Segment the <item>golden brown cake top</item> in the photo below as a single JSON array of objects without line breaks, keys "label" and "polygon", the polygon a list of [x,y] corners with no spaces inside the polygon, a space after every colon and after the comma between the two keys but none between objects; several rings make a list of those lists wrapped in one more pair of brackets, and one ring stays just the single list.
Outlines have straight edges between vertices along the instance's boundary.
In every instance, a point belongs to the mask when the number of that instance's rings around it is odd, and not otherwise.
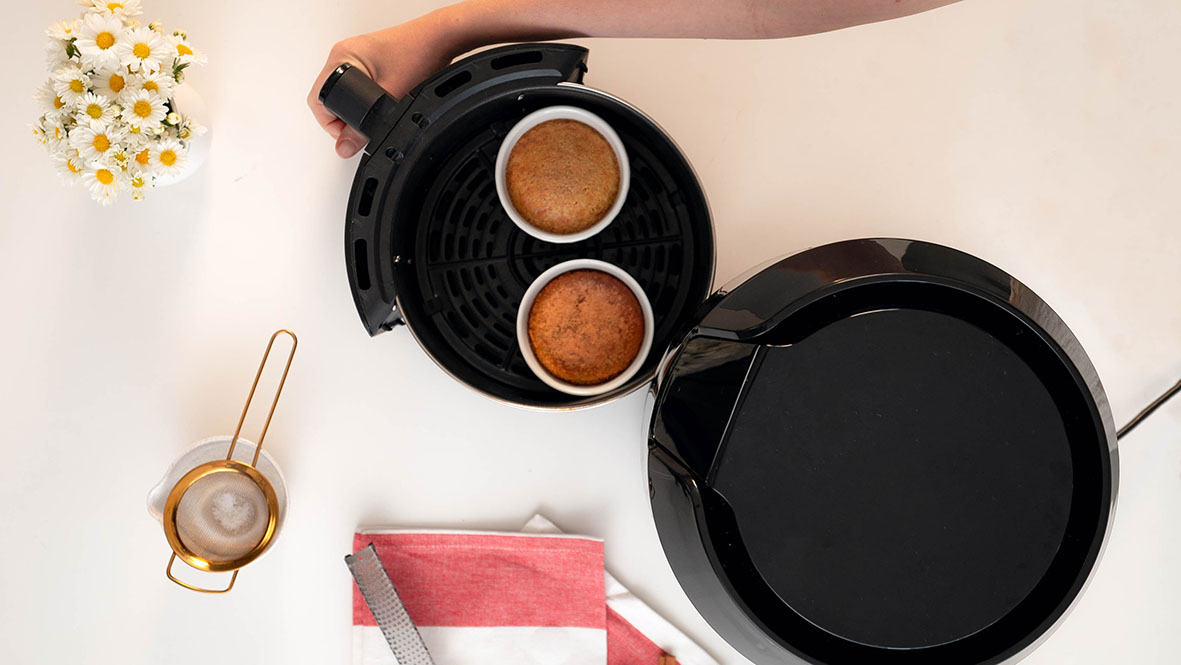
[{"label": "golden brown cake top", "polygon": [[599,132],[582,122],[568,119],[557,119],[541,123],[525,132],[511,150],[506,167],[506,188],[513,206],[523,219],[540,230],[558,234],[577,233],[593,226],[603,218],[613,205],[620,189],[620,166],[612,147]]},{"label": "golden brown cake top", "polygon": [[645,335],[645,322],[640,304],[632,290],[618,278],[599,270],[583,269],[560,274],[542,288],[536,297],[528,317],[529,339],[534,353],[542,367],[558,379],[577,385],[597,385],[616,377],[629,367],[638,354]]}]

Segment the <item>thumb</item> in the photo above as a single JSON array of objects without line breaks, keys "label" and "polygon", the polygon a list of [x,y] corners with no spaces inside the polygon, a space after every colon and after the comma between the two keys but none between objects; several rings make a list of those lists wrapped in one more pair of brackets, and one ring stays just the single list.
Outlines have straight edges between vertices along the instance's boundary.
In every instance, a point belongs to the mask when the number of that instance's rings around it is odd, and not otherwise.
[{"label": "thumb", "polygon": [[347,158],[351,157],[361,150],[368,143],[368,139],[351,127],[346,125],[338,137],[336,143],[336,153],[342,158]]}]

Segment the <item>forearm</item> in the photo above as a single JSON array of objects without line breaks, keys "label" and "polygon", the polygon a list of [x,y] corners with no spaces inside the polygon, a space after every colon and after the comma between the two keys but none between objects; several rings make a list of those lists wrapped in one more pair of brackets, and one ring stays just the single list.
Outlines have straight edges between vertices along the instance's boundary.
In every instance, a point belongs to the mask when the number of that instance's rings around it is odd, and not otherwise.
[{"label": "forearm", "polygon": [[904,16],[949,4],[958,0],[468,0],[437,10],[407,22],[336,42],[309,92],[308,104],[320,124],[337,142],[337,154],[348,158],[364,145],[365,138],[347,127],[318,101],[318,92],[326,79],[341,62],[351,62],[395,96],[401,96],[419,82],[467,51],[497,43],[536,41],[574,37],[650,37],[740,39],[778,38],[817,33]]},{"label": "forearm", "polygon": [[444,33],[451,36],[451,48],[456,54],[494,43],[576,37],[643,37],[753,39],[788,37],[818,33],[910,15],[952,3],[958,0],[468,0],[438,10],[425,18],[438,22]]}]

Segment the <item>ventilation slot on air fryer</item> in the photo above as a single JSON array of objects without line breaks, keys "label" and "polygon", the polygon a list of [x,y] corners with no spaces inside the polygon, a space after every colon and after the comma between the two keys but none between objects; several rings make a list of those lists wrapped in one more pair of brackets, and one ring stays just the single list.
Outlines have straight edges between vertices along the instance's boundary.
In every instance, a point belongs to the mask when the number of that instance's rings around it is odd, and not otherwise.
[{"label": "ventilation slot on air fryer", "polygon": [[447,79],[435,87],[434,91],[436,95],[441,98],[446,96],[468,82],[472,80],[472,74],[468,71],[461,71]]},{"label": "ventilation slot on air fryer", "polygon": [[357,207],[357,211],[360,216],[366,217],[370,214],[378,182],[376,178],[368,178],[364,184]]},{"label": "ventilation slot on air fryer", "polygon": [[524,65],[537,63],[541,61],[544,55],[539,51],[524,51],[498,57],[491,60],[491,69],[498,70]]},{"label": "ventilation slot on air fryer", "polygon": [[354,265],[356,277],[356,284],[357,288],[363,291],[369,289],[371,285],[369,271],[367,248],[367,242],[363,239],[358,239],[354,241]]}]

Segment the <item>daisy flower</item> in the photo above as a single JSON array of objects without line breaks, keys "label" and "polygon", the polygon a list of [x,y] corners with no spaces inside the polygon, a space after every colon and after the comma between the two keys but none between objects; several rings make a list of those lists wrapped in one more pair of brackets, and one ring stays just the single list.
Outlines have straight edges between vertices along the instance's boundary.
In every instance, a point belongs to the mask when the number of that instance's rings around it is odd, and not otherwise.
[{"label": "daisy flower", "polygon": [[124,175],[121,170],[101,165],[96,165],[85,169],[82,175],[82,180],[84,184],[90,191],[93,197],[103,205],[108,205],[116,201],[119,193],[124,187]]},{"label": "daisy flower", "polygon": [[75,19],[71,21],[60,21],[56,22],[47,28],[46,35],[52,39],[65,41],[77,36],[77,32],[81,23],[81,19]]},{"label": "daisy flower", "polygon": [[152,160],[151,149],[146,142],[140,146],[129,150],[131,154],[131,167],[144,176],[149,176],[154,175],[157,171]]},{"label": "daisy flower", "polygon": [[160,125],[167,115],[166,101],[160,95],[142,89],[137,92],[124,98],[123,103],[122,119],[131,126],[144,130],[153,130]]},{"label": "daisy flower", "polygon": [[76,150],[71,150],[66,153],[57,156],[55,162],[59,173],[65,181],[72,185],[81,179],[82,174],[85,170],[85,166],[78,154]]},{"label": "daisy flower", "polygon": [[113,149],[117,152],[121,147],[124,135],[115,124],[104,128],[97,128],[87,125],[79,125],[69,132],[69,141],[71,146],[77,150],[84,161],[89,163],[102,161],[107,152]]},{"label": "daisy flower", "polygon": [[144,147],[156,137],[152,130],[145,130],[137,126],[125,126],[125,133],[123,134],[121,143],[130,150],[134,151]]},{"label": "daisy flower", "polygon": [[87,93],[78,104],[75,120],[78,124],[83,125],[89,124],[93,127],[105,127],[117,116],[117,110],[106,96],[93,93]]},{"label": "daisy flower", "polygon": [[48,69],[52,71],[70,62],[69,42],[55,39],[51,39],[47,41],[45,48],[45,56]]},{"label": "daisy flower", "polygon": [[187,159],[187,151],[180,142],[174,139],[161,139],[154,144],[150,150],[149,162],[154,172],[160,175],[177,175],[182,171]]},{"label": "daisy flower", "polygon": [[160,69],[163,63],[169,61],[172,55],[171,46],[155,32],[147,28],[141,27],[125,31],[116,45],[118,51],[121,64],[125,65],[132,71],[156,71]]},{"label": "daisy flower", "polygon": [[96,92],[103,95],[112,101],[117,101],[122,93],[127,89],[130,74],[122,66],[115,69],[95,72],[91,77],[91,81]]},{"label": "daisy flower", "polygon": [[72,150],[68,141],[68,133],[66,128],[58,120],[47,118],[42,122],[41,127],[44,133],[49,151],[52,155],[64,154]]},{"label": "daisy flower", "polygon": [[48,146],[49,144],[49,139],[44,122],[44,118],[42,118],[31,125],[31,129],[34,136],[41,145]]},{"label": "daisy flower", "polygon": [[58,69],[54,76],[55,83],[54,88],[58,98],[67,106],[76,106],[87,92],[90,84],[90,77],[75,64],[71,63]]},{"label": "daisy flower", "polygon": [[141,0],[122,0],[118,1],[98,0],[80,0],[78,4],[89,9],[94,10],[98,13],[111,16],[124,17],[129,17],[139,15],[142,11],[139,6]]},{"label": "daisy flower", "polygon": [[176,125],[177,137],[182,140],[188,140],[197,136],[200,136],[206,133],[207,129],[188,116],[181,114],[179,122]]},{"label": "daisy flower", "polygon": [[31,126],[34,135],[41,144],[46,147],[49,153],[54,156],[67,153],[70,148],[67,140],[68,134],[65,128],[58,122],[47,119],[44,116]]},{"label": "daisy flower", "polygon": [[121,17],[96,12],[85,14],[75,45],[80,53],[83,65],[89,69],[112,69],[119,64],[119,55],[115,45],[125,32],[123,22]]},{"label": "daisy flower", "polygon": [[34,96],[47,118],[59,119],[69,114],[65,103],[57,93],[55,89],[55,80],[49,79],[41,86],[37,90]]},{"label": "daisy flower", "polygon": [[117,169],[121,172],[126,172],[134,163],[134,153],[130,153],[124,145],[117,148],[113,148],[106,153],[102,161],[95,164],[105,166],[113,170]]},{"label": "daisy flower", "polygon": [[128,89],[125,94],[131,94],[141,89],[150,91],[158,94],[165,99],[170,99],[176,83],[170,72],[161,71],[147,72],[142,71],[128,79]]},{"label": "daisy flower", "polygon": [[123,143],[134,151],[142,147],[146,147],[148,143],[157,139],[156,134],[160,128],[144,130],[137,126],[128,126],[126,132],[123,136]]},{"label": "daisy flower", "polygon": [[40,107],[43,112],[55,110],[54,101],[57,97],[53,79],[48,79],[40,86],[36,90],[33,97]]},{"label": "daisy flower", "polygon": [[133,200],[140,201],[144,199],[149,177],[142,173],[132,173],[128,179],[129,189]]},{"label": "daisy flower", "polygon": [[202,64],[207,63],[207,58],[204,53],[196,50],[187,42],[187,34],[183,31],[178,30],[173,33],[170,41],[172,46],[175,50],[177,62],[181,65],[189,65],[193,63]]}]

